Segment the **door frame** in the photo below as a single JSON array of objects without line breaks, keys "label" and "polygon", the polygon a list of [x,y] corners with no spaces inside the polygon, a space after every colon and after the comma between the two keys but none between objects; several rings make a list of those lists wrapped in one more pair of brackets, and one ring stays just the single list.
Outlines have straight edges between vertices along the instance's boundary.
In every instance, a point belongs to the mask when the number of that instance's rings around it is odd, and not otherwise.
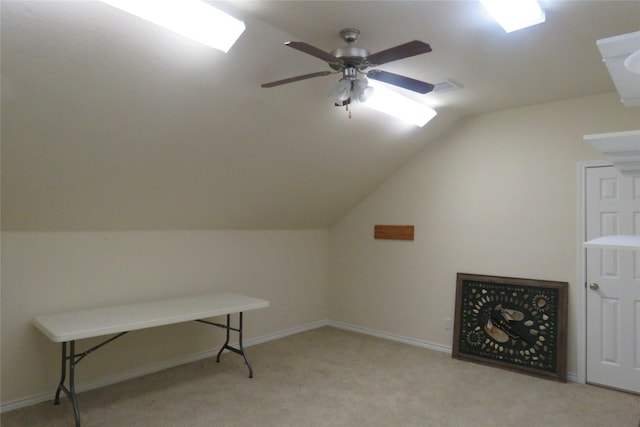
[{"label": "door frame", "polygon": [[614,166],[613,163],[603,160],[597,160],[593,161],[582,161],[578,162],[577,173],[577,182],[578,186],[577,197],[577,240],[576,248],[577,254],[576,258],[577,262],[577,288],[572,300],[576,305],[575,316],[574,320],[577,327],[577,363],[576,382],[581,383],[586,383],[587,377],[587,353],[586,349],[587,337],[586,323],[587,309],[586,300],[587,296],[586,291],[586,248],[583,247],[583,243],[586,239],[586,175],[589,168]]}]

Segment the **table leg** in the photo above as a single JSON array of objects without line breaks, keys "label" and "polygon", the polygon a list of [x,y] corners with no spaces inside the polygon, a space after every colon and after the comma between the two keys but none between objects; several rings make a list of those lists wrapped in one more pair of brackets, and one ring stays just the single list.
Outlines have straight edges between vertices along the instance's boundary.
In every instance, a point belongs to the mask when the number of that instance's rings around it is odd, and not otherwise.
[{"label": "table leg", "polygon": [[64,388],[64,384],[66,379],[66,375],[67,357],[66,358],[67,343],[63,341],[62,345],[61,366],[61,377],[55,394],[54,403],[57,406],[60,402],[60,391]]},{"label": "table leg", "polygon": [[[244,351],[243,342],[243,312],[239,312],[239,328],[234,328],[230,326],[230,321],[231,315],[227,313],[226,320],[226,325],[221,325],[213,324],[222,327],[226,329],[226,337],[225,342],[219,351],[216,358],[216,362],[220,363],[220,357],[222,353],[225,349],[241,355],[244,359],[244,361],[249,371],[249,378],[253,378],[253,371],[250,363]],[[233,347],[229,345],[230,333],[231,330],[238,332],[239,337],[238,348]]]},{"label": "table leg", "polygon": [[224,349],[229,347],[228,345],[230,337],[229,322],[230,324],[230,314],[226,314],[226,324],[224,325],[220,325],[225,328],[226,334],[226,338],[224,343],[217,354],[216,361],[218,364],[220,361],[220,357]]},{"label": "table leg", "polygon": [[[118,334],[80,353],[76,353],[75,342],[74,340],[62,343],[62,357],[61,376],[59,384],[55,394],[54,404],[59,404],[61,390],[71,400],[74,412],[76,427],[80,427],[80,415],[75,387],[75,367],[81,360],[89,354],[107,344],[128,333],[127,331]],[[67,364],[69,373],[68,386],[65,386],[67,370]],[[69,353],[67,353],[67,344],[69,344]]]},{"label": "table leg", "polygon": [[[63,391],[71,401],[73,407],[76,427],[80,427],[80,415],[75,388],[75,368],[76,362],[75,345],[75,341],[69,341],[69,355],[67,355],[67,342],[62,342],[62,355],[61,378],[55,394],[54,403],[56,405],[60,403],[60,392]],[[68,389],[65,385],[67,368],[67,363],[69,367],[69,386]]]}]

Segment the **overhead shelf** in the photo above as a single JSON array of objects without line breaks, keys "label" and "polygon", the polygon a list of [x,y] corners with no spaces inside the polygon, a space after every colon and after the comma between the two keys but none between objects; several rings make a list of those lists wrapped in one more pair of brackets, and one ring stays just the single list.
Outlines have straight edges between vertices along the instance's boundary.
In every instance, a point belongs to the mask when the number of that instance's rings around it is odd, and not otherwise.
[{"label": "overhead shelf", "polygon": [[640,250],[640,235],[614,235],[610,236],[606,236],[593,239],[583,243],[583,246],[587,248],[619,249],[623,249]]},{"label": "overhead shelf", "polygon": [[584,141],[589,142],[593,147],[599,151],[619,170],[626,175],[633,175],[640,174],[640,130],[600,134],[586,135],[583,137]]},{"label": "overhead shelf", "polygon": [[625,60],[631,55],[640,50],[640,31],[599,40],[596,43],[599,49],[603,60],[609,72],[623,104],[628,107],[640,105],[640,75],[629,70],[625,65]]}]

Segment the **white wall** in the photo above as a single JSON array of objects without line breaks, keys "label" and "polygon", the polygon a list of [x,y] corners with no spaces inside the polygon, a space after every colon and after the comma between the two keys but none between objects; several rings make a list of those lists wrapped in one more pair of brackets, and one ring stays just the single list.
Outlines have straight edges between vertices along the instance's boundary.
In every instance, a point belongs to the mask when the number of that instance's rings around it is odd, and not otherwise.
[{"label": "white wall", "polygon": [[[474,117],[462,123],[436,143],[429,146],[330,229],[329,238],[329,317],[333,320],[445,346],[452,346],[452,330],[445,330],[445,318],[453,319],[456,273],[461,272],[570,282],[568,372],[576,373],[577,314],[576,310],[577,196],[577,161],[602,157],[581,139],[585,134],[631,130],[640,127],[640,109],[623,107],[614,93],[597,96],[510,110]],[[415,224],[415,242],[373,240],[374,224]]]},{"label": "white wall", "polygon": [[[54,391],[59,377],[60,345],[52,343],[31,324],[32,318],[39,314],[221,291],[232,291],[270,300],[270,308],[248,312],[245,316],[245,339],[266,336],[327,319],[327,230],[303,231],[156,231],[132,232],[2,232],[1,369],[2,405]],[[191,322],[132,332],[86,358],[78,367],[78,385],[150,366],[220,347],[223,330]],[[84,348],[98,341],[84,340],[78,343]]]}]

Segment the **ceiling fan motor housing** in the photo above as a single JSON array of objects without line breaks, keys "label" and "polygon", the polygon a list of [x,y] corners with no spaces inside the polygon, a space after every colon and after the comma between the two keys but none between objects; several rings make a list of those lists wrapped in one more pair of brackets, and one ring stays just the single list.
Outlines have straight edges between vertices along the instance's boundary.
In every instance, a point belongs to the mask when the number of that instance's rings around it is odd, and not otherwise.
[{"label": "ceiling fan motor housing", "polygon": [[350,46],[338,48],[331,52],[331,55],[341,60],[341,63],[337,64],[329,64],[334,70],[340,70],[344,67],[353,67],[359,70],[362,70],[370,66],[366,60],[370,53],[367,49]]},{"label": "ceiling fan motor housing", "polygon": [[355,47],[351,45],[359,38],[360,30],[353,28],[347,28],[340,31],[340,37],[349,45],[344,47],[338,48],[332,51],[330,54],[342,61],[339,63],[328,64],[335,70],[341,70],[347,68],[354,68],[361,71],[369,66],[366,60],[370,53],[367,49]]}]

